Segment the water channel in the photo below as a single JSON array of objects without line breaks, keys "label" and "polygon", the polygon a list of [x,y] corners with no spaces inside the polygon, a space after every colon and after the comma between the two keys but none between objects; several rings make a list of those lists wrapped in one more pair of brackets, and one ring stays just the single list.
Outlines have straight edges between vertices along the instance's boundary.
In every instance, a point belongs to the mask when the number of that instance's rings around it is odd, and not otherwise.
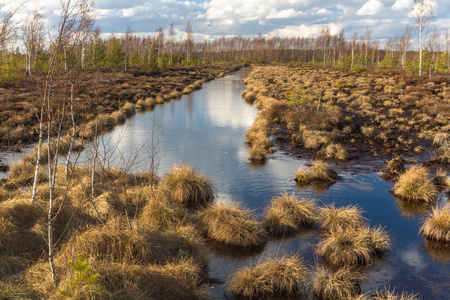
[{"label": "water channel", "polygon": [[[131,169],[147,170],[149,166],[148,155],[152,140],[160,140],[158,158],[160,162],[157,173],[161,176],[168,172],[174,164],[189,164],[198,172],[205,174],[212,182],[219,202],[237,202],[250,209],[258,219],[272,197],[285,192],[294,193],[301,197],[317,199],[319,205],[333,202],[337,205],[358,204],[362,209],[371,226],[382,225],[390,235],[392,240],[391,251],[372,265],[361,270],[364,277],[361,286],[364,292],[370,292],[390,286],[398,292],[403,290],[420,294],[423,299],[450,299],[450,255],[439,256],[428,249],[418,231],[427,213],[412,213],[404,210],[389,191],[393,185],[383,180],[375,173],[338,173],[345,179],[326,189],[314,187],[299,190],[294,181],[294,172],[307,162],[278,151],[262,166],[257,167],[249,164],[245,133],[257,115],[257,109],[245,103],[239,94],[246,88],[240,81],[248,75],[249,69],[243,69],[225,77],[204,84],[202,89],[180,99],[156,107],[153,111],[137,114],[103,137],[103,149],[111,149],[116,145],[115,153],[121,153],[122,160],[114,154],[109,160],[116,165],[126,164]],[[257,264],[269,258],[286,254],[300,254],[311,268],[320,263],[320,259],[315,256],[313,247],[318,241],[317,232],[305,232],[289,239],[271,240],[260,253],[236,255],[215,249],[210,253],[209,276],[223,282],[238,268]],[[217,284],[212,287],[211,296],[222,300],[225,285]],[[79,160],[83,161],[89,155],[85,153]]]}]

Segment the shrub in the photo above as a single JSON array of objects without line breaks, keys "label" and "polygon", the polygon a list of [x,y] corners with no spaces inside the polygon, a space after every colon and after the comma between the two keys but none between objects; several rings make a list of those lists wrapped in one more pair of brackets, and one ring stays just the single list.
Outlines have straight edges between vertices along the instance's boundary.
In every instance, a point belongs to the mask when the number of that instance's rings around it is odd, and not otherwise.
[{"label": "shrub", "polygon": [[435,200],[436,196],[436,190],[432,182],[429,178],[428,170],[424,167],[418,166],[412,166],[403,174],[401,174],[399,178],[392,191],[394,195],[405,201],[422,202],[431,202]]},{"label": "shrub", "polygon": [[420,230],[424,237],[430,240],[438,241],[443,242],[450,243],[450,206],[446,206],[439,208],[433,208],[432,212],[429,216],[424,222]]},{"label": "shrub", "polygon": [[172,198],[178,203],[188,207],[199,206],[203,206],[211,202],[214,198],[214,194],[210,183],[206,176],[194,172],[190,166],[184,165],[180,166],[174,166],[170,172],[164,176],[164,179],[162,185],[163,189],[167,191]]},{"label": "shrub", "polygon": [[360,287],[358,281],[360,277],[359,274],[352,273],[349,268],[342,268],[333,272],[321,266],[316,268],[312,275],[312,288],[311,286],[312,293],[316,298],[323,299],[350,299],[360,293]]},{"label": "shrub", "polygon": [[248,298],[252,299],[257,298],[263,298],[286,297],[290,298],[297,297],[303,293],[305,289],[305,283],[308,277],[308,271],[303,262],[298,256],[283,256],[285,257],[270,260],[253,268],[245,268],[237,271],[228,281],[228,290],[238,297]]},{"label": "shrub", "polygon": [[265,245],[267,238],[265,232],[257,221],[251,218],[249,211],[242,209],[237,205],[225,205],[220,203],[213,206],[208,207],[198,212],[197,217],[200,226],[207,236],[208,237],[218,242],[232,246],[244,247],[248,248],[257,247],[261,247]]},{"label": "shrub", "polygon": [[294,195],[289,195],[285,193],[280,196],[273,198],[265,213],[263,224],[270,233],[275,236],[282,236],[297,231],[306,226],[307,227],[312,226],[316,220],[317,210],[316,204],[313,201],[304,199],[299,199]]}]

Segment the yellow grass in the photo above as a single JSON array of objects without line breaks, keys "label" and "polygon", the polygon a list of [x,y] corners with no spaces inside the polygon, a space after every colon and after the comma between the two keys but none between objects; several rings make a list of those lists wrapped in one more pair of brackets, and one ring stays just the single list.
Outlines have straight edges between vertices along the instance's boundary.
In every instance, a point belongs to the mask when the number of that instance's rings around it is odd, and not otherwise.
[{"label": "yellow grass", "polygon": [[420,230],[424,237],[430,240],[438,241],[448,243],[450,243],[450,207],[449,205],[439,208],[433,208],[432,212],[424,222]]},{"label": "yellow grass", "polygon": [[437,193],[432,181],[429,177],[428,171],[425,167],[417,166],[411,166],[405,173],[401,174],[399,178],[392,191],[394,195],[405,201],[419,202],[426,203],[434,201]]}]

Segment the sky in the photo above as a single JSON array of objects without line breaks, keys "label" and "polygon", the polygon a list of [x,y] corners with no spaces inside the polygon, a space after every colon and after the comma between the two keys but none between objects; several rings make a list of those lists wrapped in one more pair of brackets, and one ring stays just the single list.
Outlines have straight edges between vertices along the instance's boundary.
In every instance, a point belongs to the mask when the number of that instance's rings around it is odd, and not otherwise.
[{"label": "sky", "polygon": [[[173,21],[178,38],[182,38],[185,27],[189,20],[192,25],[195,40],[201,40],[232,35],[251,36],[259,35],[287,37],[296,36],[317,36],[325,25],[333,35],[344,29],[346,38],[350,40],[355,32],[360,36],[364,34],[366,28],[370,30],[372,39],[384,40],[403,34],[407,24],[415,25],[413,0],[344,0],[340,1],[320,0],[176,0],[135,0],[131,1],[117,0],[96,0],[94,5],[97,23],[102,33],[123,33],[129,26],[137,34],[153,34],[160,26],[167,31]],[[49,24],[56,24],[60,13],[60,0],[27,0],[16,17],[19,18],[37,6],[46,17]],[[435,16],[431,24],[441,33],[450,28],[450,0],[437,0],[433,8]],[[3,9],[17,4],[18,0],[7,0]]]}]

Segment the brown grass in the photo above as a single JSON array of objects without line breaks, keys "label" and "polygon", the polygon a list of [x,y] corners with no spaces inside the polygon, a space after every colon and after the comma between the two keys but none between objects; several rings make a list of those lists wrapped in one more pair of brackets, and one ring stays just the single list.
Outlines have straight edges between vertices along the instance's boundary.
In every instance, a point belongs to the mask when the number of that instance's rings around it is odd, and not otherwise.
[{"label": "brown grass", "polygon": [[211,184],[208,179],[204,175],[196,173],[190,166],[183,165],[181,166],[174,166],[170,172],[164,176],[164,179],[162,184],[162,188],[167,191],[172,198],[178,203],[188,207],[203,206],[213,201],[214,195]]},{"label": "brown grass", "polygon": [[424,222],[420,230],[424,237],[430,240],[443,242],[450,243],[450,206],[445,206],[440,208],[433,208],[432,212],[429,216]]},{"label": "brown grass", "polygon": [[233,295],[247,299],[263,298],[267,298],[271,299],[277,297],[297,298],[305,292],[305,284],[308,277],[308,271],[300,257],[296,256],[285,256],[283,257],[267,261],[253,268],[245,268],[237,271],[228,281],[228,289]]},{"label": "brown grass", "polygon": [[328,181],[333,182],[339,180],[339,177],[337,173],[326,163],[322,161],[318,160],[312,162],[311,166],[312,176],[315,180],[324,181]]},{"label": "brown grass", "polygon": [[312,275],[312,282],[311,291],[314,296],[319,299],[328,299],[332,300],[337,299],[350,299],[360,293],[360,287],[358,281],[360,279],[360,275],[351,271],[347,268],[341,268],[333,272],[319,265],[314,271]]},{"label": "brown grass", "polygon": [[136,229],[120,228],[115,224],[106,226],[92,227],[85,232],[73,237],[63,248],[60,253],[62,259],[65,261],[72,259],[79,253],[84,253],[86,260],[93,259],[111,263],[113,262],[127,264],[147,264],[152,263],[161,264],[181,261],[187,259],[192,259],[200,265],[206,266],[205,253],[202,245],[193,242],[189,236],[184,236],[180,233],[171,233],[158,231],[143,225]]},{"label": "brown grass", "polygon": [[405,201],[420,202],[424,203],[433,202],[436,198],[436,193],[437,193],[432,181],[429,177],[428,171],[425,167],[417,166],[412,166],[403,174],[399,178],[392,191],[394,195]]},{"label": "brown grass", "polygon": [[330,204],[320,208],[320,215],[319,215],[321,226],[320,224],[321,229],[329,232],[333,232],[350,229],[354,229],[362,227],[366,219],[362,215],[362,210],[358,206],[352,205],[345,206],[341,207],[337,207],[333,204]]},{"label": "brown grass", "polygon": [[208,237],[220,243],[228,245],[248,248],[261,247],[265,245],[267,238],[265,232],[257,221],[252,218],[249,211],[241,208],[237,205],[225,205],[221,203],[208,207],[198,212],[197,217],[199,225]]},{"label": "brown grass", "polygon": [[322,241],[318,245],[315,252],[327,262],[335,266],[346,266],[367,265],[372,263],[377,255],[381,255],[389,249],[390,243],[390,237],[380,228],[372,229],[366,228],[362,229],[349,229],[327,233]]},{"label": "brown grass", "polygon": [[281,236],[298,231],[305,227],[310,227],[315,223],[317,214],[317,208],[315,202],[311,200],[297,198],[294,194],[290,195],[285,193],[280,196],[273,198],[268,208],[266,209],[263,223],[269,233],[275,236]]}]

